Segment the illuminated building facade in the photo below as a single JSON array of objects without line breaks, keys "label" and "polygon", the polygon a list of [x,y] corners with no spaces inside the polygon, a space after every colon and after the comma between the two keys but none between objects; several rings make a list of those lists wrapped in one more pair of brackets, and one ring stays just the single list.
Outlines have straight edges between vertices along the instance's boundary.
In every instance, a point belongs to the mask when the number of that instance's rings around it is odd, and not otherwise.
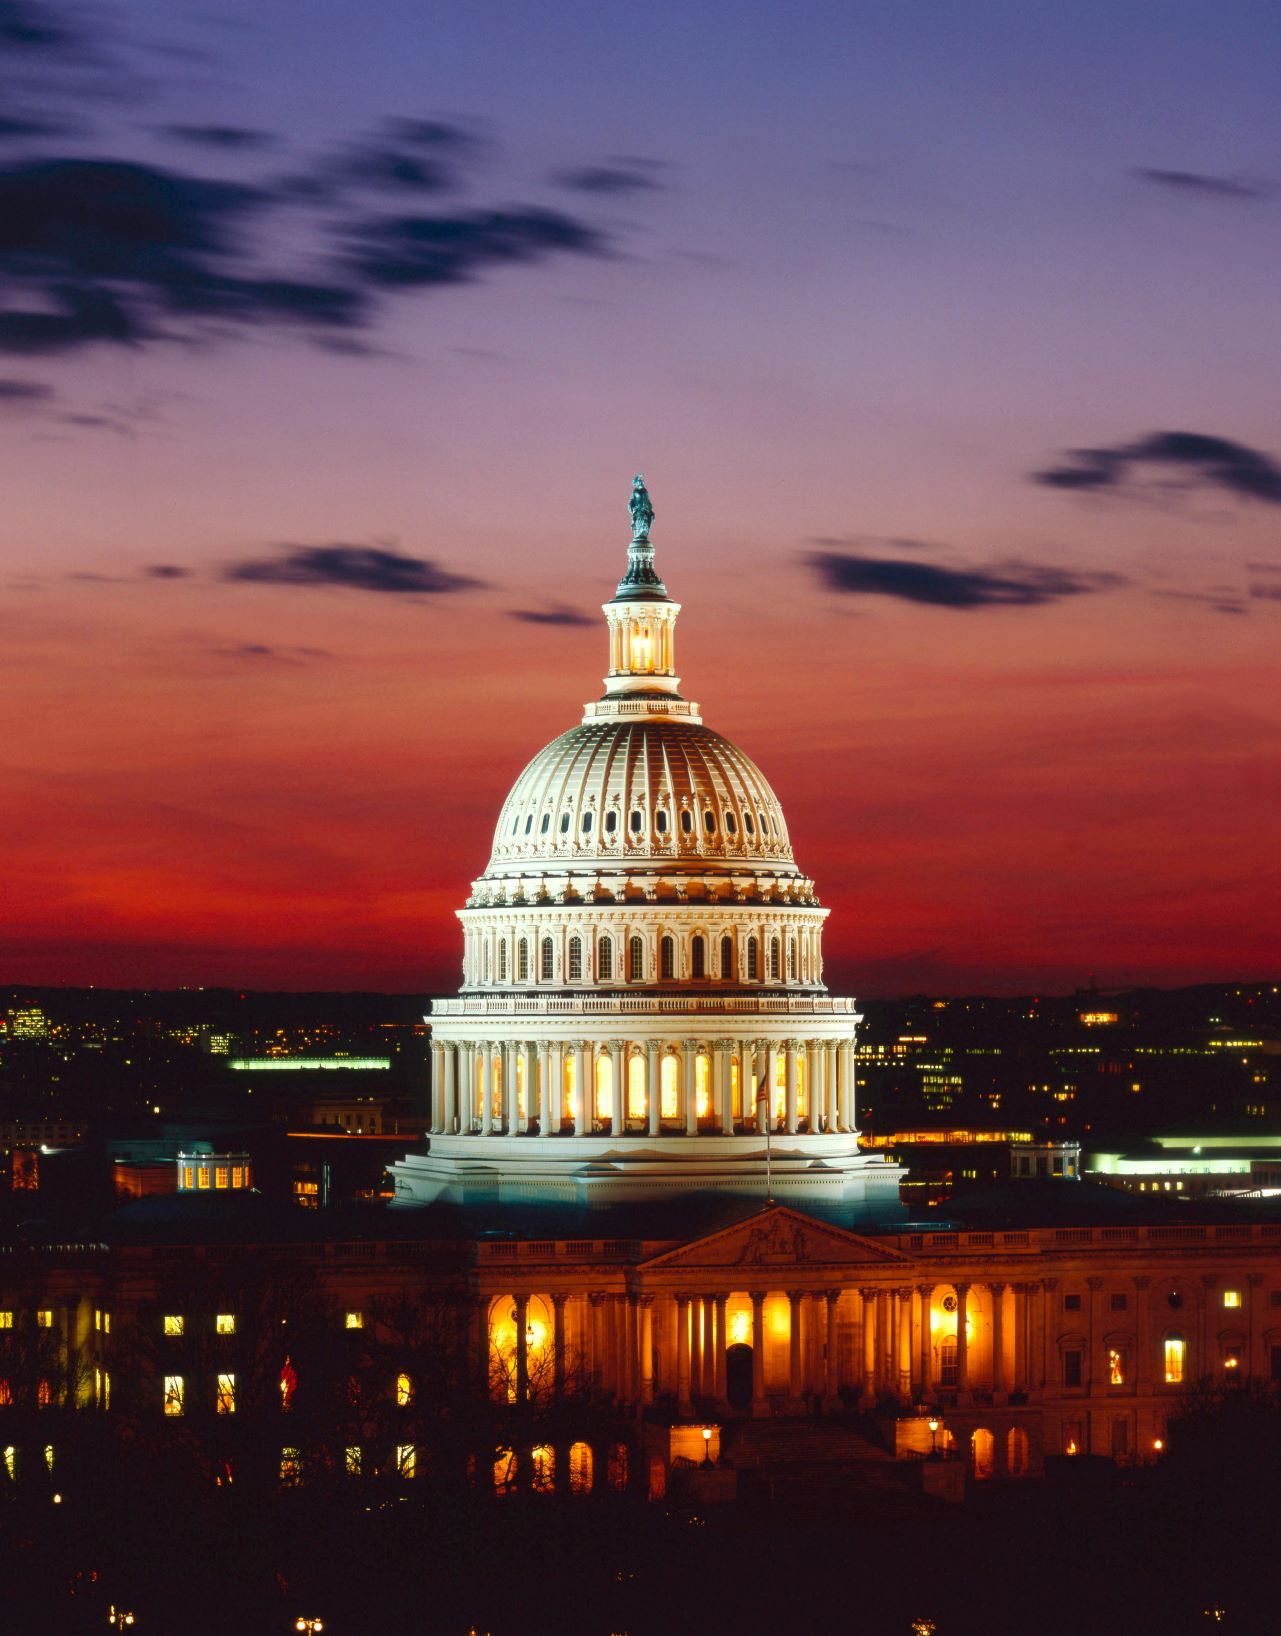
[{"label": "illuminated building facade", "polygon": [[827,912],[795,862],[781,805],[762,773],[739,749],[704,725],[696,705],[680,696],[673,636],[679,610],[654,567],[648,496],[637,479],[627,569],[605,610],[609,660],[603,697],[586,705],[582,721],[538,753],[517,779],[499,814],[490,859],[463,909],[463,983],[459,997],[436,1001],[431,1014],[433,1067],[430,1151],[395,1166],[397,1202],[487,1199],[604,1205],[694,1191],[764,1194],[766,1123],[772,1143],[773,1192],[780,1200],[834,1208],[897,1195],[898,1167],[859,1150],[855,1101],[855,1002],[829,995],[823,983],[822,931]]}]

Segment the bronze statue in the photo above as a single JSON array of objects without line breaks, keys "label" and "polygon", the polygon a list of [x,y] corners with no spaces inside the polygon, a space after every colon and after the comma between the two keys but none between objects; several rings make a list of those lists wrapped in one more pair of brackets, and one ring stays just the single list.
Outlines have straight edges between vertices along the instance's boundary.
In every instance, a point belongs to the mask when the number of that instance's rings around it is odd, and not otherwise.
[{"label": "bronze statue", "polygon": [[629,504],[629,509],[632,526],[632,538],[636,541],[648,541],[650,528],[654,520],[655,514],[643,477],[639,474],[634,477]]}]

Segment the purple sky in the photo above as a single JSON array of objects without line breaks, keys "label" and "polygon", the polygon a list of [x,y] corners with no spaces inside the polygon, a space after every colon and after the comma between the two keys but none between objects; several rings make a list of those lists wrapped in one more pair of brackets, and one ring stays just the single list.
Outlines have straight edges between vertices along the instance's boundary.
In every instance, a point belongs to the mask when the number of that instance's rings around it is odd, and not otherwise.
[{"label": "purple sky", "polygon": [[[830,905],[831,978],[858,992],[1244,977],[1276,971],[1281,505],[1277,268],[1281,263],[1281,13],[1253,5],[557,5],[286,4],[182,13],[156,3],[84,8],[0,1],[0,407],[6,503],[0,525],[0,826],[7,857],[0,980],[452,986],[457,968],[456,906],[483,865],[500,799],[529,753],[575,719],[604,668],[598,605],[620,572],[631,473],[650,479],[660,568],[684,605],[678,649],[687,692],[759,761],[784,800],[799,858]],[[511,614],[567,609],[590,623],[530,623]]]}]

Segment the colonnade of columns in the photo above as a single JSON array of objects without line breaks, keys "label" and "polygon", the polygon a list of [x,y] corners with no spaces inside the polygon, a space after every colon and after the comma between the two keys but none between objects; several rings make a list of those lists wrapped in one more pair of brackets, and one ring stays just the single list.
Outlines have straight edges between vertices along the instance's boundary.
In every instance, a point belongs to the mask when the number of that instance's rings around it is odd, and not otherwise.
[{"label": "colonnade of columns", "polygon": [[[1025,1282],[917,1283],[778,1290],[758,1286],[735,1292],[602,1292],[551,1295],[552,1333],[544,1345],[539,1376],[555,1393],[597,1391],[623,1404],[647,1405],[660,1396],[673,1400],[683,1414],[729,1406],[729,1349],[740,1341],[751,1347],[750,1411],[755,1414],[836,1408],[847,1389],[856,1389],[865,1402],[889,1396],[904,1402],[944,1399],[964,1403],[977,1391],[998,1404],[1014,1393],[1038,1396],[1055,1374],[1048,1301],[1057,1280]],[[518,1402],[530,1391],[530,1361],[526,1335],[529,1296],[516,1295],[514,1385]],[[766,1301],[786,1298],[787,1321],[766,1328]],[[988,1331],[981,1350],[973,1344],[981,1309]],[[487,1371],[491,1355],[488,1334],[483,1327]]]},{"label": "colonnade of columns", "polygon": [[[431,1135],[466,1134],[551,1137],[563,1134],[732,1135],[745,1129],[764,1131],[767,1117],[779,1133],[856,1133],[854,1040],[850,1039],[759,1038],[641,1039],[432,1040]],[[757,1101],[763,1083],[768,1100]]]}]

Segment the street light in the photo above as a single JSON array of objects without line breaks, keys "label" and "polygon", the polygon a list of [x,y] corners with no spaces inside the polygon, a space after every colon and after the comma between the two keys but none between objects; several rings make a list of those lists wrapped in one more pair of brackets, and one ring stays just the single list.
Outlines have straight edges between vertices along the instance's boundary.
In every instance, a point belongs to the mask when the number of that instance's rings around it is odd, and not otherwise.
[{"label": "street light", "polygon": [[704,1442],[705,1453],[703,1465],[709,1467],[713,1464],[710,1454],[710,1444],[712,1436],[712,1430],[709,1426],[702,1428],[702,1435]]},{"label": "street light", "polygon": [[295,1630],[299,1632],[314,1633],[322,1632],[324,1628],[322,1620],[318,1617],[308,1618],[300,1617],[295,1620]]},{"label": "street light", "polygon": [[931,1415],[928,1421],[929,1429],[931,1433],[931,1458],[937,1458],[937,1434],[941,1424],[939,1418],[935,1415]]},{"label": "street light", "polygon": [[135,1616],[132,1611],[117,1609],[113,1603],[109,1609],[108,1622],[112,1627],[118,1630],[131,1627],[135,1624]]}]

